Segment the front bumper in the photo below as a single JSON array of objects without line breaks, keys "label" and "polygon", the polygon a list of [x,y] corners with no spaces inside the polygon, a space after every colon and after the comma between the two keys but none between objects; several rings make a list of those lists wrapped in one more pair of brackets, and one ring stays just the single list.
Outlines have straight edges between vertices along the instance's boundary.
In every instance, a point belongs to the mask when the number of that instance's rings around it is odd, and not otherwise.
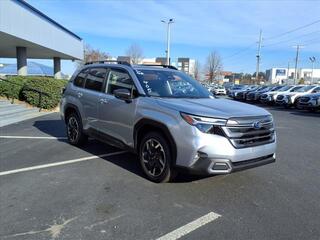
[{"label": "front bumper", "polygon": [[[247,168],[251,168],[270,163],[275,161],[276,143],[276,135],[274,135],[274,141],[264,144],[254,146],[239,148],[234,147],[229,138],[215,134],[205,134],[196,129],[189,127],[185,125],[183,133],[180,138],[176,140],[177,148],[177,153],[176,166],[193,173],[205,175],[220,174],[225,174],[240,170]],[[173,136],[178,136],[174,134]]]},{"label": "front bumper", "polygon": [[275,154],[271,154],[269,155],[238,162],[233,162],[228,159],[217,159],[203,158],[196,162],[189,170],[190,173],[199,174],[207,174],[211,175],[222,174],[228,174],[233,172],[240,171],[261,166],[275,162],[276,160]]},{"label": "front bumper", "polygon": [[307,102],[300,102],[298,103],[298,107],[302,109],[320,109],[320,100],[317,100],[311,99]]},{"label": "front bumper", "polygon": [[274,101],[272,96],[268,96],[266,97],[261,97],[260,100],[261,103],[272,103]]}]

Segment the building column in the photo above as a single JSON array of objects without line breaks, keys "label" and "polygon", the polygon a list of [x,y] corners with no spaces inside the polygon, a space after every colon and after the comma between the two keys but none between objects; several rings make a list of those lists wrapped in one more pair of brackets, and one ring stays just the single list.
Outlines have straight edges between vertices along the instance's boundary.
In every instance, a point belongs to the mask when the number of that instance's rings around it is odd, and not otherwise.
[{"label": "building column", "polygon": [[20,76],[26,76],[27,74],[27,51],[26,47],[16,47],[16,51],[17,65],[17,74]]},{"label": "building column", "polygon": [[62,78],[61,73],[61,59],[59,57],[55,57],[53,58],[54,68],[54,78],[56,79],[60,79]]}]

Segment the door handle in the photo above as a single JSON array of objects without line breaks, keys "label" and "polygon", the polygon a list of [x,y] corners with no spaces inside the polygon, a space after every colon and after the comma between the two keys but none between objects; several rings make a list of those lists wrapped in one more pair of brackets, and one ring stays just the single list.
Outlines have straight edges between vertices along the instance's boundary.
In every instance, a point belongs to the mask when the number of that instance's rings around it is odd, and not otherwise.
[{"label": "door handle", "polygon": [[83,96],[83,93],[79,92],[77,94],[79,99],[80,98]]},{"label": "door handle", "polygon": [[108,103],[108,99],[105,99],[103,98],[99,100],[100,104],[104,104]]}]

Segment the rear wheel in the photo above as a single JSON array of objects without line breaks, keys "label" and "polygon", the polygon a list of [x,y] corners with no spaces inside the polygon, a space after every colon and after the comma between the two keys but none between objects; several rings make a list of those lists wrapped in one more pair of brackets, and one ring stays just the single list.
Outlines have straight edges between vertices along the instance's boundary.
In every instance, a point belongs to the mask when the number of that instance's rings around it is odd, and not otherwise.
[{"label": "rear wheel", "polygon": [[72,113],[68,115],[66,120],[67,128],[67,134],[68,140],[70,144],[79,146],[82,145],[87,142],[88,138],[87,135],[84,134],[83,131],[82,123],[79,117],[76,113]]},{"label": "rear wheel", "polygon": [[143,170],[145,174],[148,179],[154,182],[161,183],[168,182],[173,179],[175,175],[175,171],[172,167],[172,161],[171,152],[168,144],[166,140],[160,133],[154,132],[150,132],[144,136],[141,142],[139,152],[140,163]]}]

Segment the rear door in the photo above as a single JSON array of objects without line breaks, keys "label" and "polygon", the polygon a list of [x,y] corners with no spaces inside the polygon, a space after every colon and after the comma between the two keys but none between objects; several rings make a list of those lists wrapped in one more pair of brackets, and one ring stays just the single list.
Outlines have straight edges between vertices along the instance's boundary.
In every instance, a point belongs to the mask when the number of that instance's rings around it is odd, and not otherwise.
[{"label": "rear door", "polygon": [[[138,96],[137,95],[137,91],[133,81],[129,74],[125,69],[117,68],[110,68],[107,79],[106,84],[105,90],[100,101],[99,108],[99,129],[104,133],[115,140],[119,140],[127,145],[133,144],[133,126],[134,122],[137,103],[139,99],[134,97]],[[114,90],[124,88],[130,90],[133,97],[132,101],[129,103],[119,99],[114,96]]]},{"label": "rear door", "polygon": [[102,67],[92,67],[89,71],[86,77],[84,87],[81,98],[82,106],[85,117],[84,126],[85,129],[98,129],[98,122],[97,124],[99,114],[98,111],[99,111],[98,107],[102,92],[103,84],[106,77],[107,69]]}]

